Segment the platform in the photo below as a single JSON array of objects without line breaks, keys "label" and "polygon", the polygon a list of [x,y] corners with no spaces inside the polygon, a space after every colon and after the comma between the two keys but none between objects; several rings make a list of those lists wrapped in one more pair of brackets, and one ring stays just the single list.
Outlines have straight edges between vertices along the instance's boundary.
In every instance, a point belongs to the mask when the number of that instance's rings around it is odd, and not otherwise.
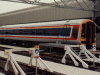
[{"label": "platform", "polygon": [[[100,72],[97,72],[89,70],[76,67],[65,65],[61,64],[48,61],[44,60],[45,63],[54,71],[68,75],[100,75]],[[28,64],[29,63],[30,57],[20,55],[14,54],[13,53],[14,58],[18,61]],[[6,54],[5,56],[3,51],[0,51],[0,57],[7,58]],[[32,64],[35,65],[35,61],[33,61]]]}]

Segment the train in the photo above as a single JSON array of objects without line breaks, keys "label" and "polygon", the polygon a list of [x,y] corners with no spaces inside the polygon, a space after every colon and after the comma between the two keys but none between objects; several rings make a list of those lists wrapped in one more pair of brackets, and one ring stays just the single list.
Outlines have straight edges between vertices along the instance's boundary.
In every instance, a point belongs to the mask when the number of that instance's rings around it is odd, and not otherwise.
[{"label": "train", "polygon": [[69,44],[67,43],[78,45],[76,44],[81,45],[85,45],[87,49],[91,49],[96,48],[96,25],[92,20],[86,19],[77,19],[73,20],[69,20],[57,21],[45,22],[33,23],[23,24],[7,25],[0,26],[0,41],[3,42],[9,43],[12,42],[19,43],[17,44],[23,43],[27,45],[33,45],[37,43],[38,44],[42,42],[43,43],[48,43],[52,42],[54,43],[59,42],[63,44]]}]

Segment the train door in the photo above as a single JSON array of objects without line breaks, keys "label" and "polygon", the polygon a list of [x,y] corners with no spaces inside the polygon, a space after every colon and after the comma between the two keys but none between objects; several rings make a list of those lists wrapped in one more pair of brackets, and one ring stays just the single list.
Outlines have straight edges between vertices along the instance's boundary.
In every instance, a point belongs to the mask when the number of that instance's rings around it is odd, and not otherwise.
[{"label": "train door", "polygon": [[88,49],[92,49],[93,48],[93,44],[95,41],[95,24],[92,22],[87,22],[86,27],[86,48]]},{"label": "train door", "polygon": [[[71,24],[65,25],[67,27],[64,27],[63,31],[64,29],[64,35],[63,33],[64,39],[62,39],[66,42],[64,43],[70,44],[70,40],[69,39],[71,30],[70,25]],[[65,38],[66,38],[66,39],[65,40]]]}]

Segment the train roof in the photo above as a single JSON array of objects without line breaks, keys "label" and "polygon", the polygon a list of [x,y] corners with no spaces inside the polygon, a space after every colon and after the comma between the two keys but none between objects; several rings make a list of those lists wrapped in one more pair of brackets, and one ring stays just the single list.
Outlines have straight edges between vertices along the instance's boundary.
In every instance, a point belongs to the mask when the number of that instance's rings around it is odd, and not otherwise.
[{"label": "train roof", "polygon": [[38,26],[46,26],[50,25],[48,26],[52,25],[50,26],[55,25],[62,25],[66,24],[70,25],[68,24],[73,25],[80,24],[81,22],[85,20],[86,19],[78,19],[74,20],[70,20],[58,21],[46,22],[34,23],[22,24],[7,25],[1,26],[0,28],[4,28],[2,27],[6,28],[15,27],[25,27]]}]

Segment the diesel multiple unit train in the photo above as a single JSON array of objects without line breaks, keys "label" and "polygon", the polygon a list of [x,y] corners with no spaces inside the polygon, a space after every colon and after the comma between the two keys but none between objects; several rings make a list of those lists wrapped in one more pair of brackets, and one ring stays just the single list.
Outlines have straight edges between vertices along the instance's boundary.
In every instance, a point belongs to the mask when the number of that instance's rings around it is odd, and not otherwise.
[{"label": "diesel multiple unit train", "polygon": [[7,43],[13,42],[18,43],[31,44],[37,42],[54,42],[52,43],[57,42],[59,42],[65,44],[69,43],[71,44],[75,44],[86,45],[86,48],[91,49],[94,47],[96,47],[96,24],[92,21],[88,19],[77,19],[75,20],[70,20],[60,21],[46,22],[34,23],[24,24],[8,25],[4,25],[0,27],[0,38],[1,42],[7,42],[5,43],[9,42]]}]

